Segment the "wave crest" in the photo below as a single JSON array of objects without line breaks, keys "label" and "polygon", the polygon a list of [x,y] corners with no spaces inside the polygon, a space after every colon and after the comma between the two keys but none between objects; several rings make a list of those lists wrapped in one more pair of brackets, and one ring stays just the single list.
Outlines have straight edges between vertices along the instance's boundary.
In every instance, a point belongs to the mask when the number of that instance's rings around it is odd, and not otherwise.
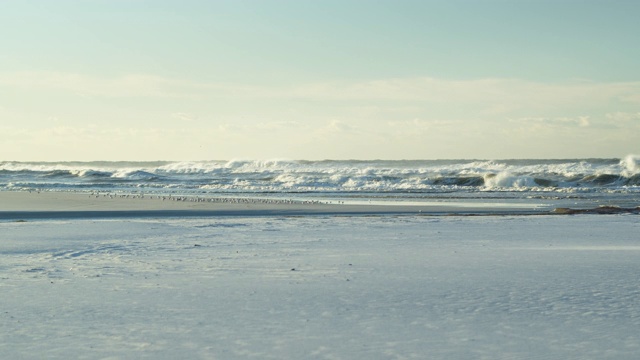
[{"label": "wave crest", "polygon": [[124,189],[144,187],[179,191],[201,189],[208,192],[222,191],[251,192],[342,192],[427,192],[570,191],[627,191],[640,192],[640,156],[630,155],[622,159],[534,160],[507,160],[493,161],[471,160],[405,160],[399,161],[377,160],[369,161],[335,160],[310,161],[285,159],[175,162],[90,162],[32,163],[0,162],[0,184],[32,184],[36,188],[103,189],[113,188]]},{"label": "wave crest", "polygon": [[628,155],[620,161],[620,165],[624,170],[623,172],[625,176],[632,176],[640,173],[640,155]]}]

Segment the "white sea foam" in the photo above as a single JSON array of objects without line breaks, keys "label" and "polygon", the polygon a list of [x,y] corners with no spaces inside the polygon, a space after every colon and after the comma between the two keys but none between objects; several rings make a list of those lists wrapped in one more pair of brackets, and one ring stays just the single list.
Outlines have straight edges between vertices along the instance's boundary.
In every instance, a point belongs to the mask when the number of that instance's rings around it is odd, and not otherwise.
[{"label": "white sea foam", "polygon": [[640,156],[636,155],[629,155],[622,159],[620,163],[620,164],[623,168],[623,174],[630,176],[640,173]]},{"label": "white sea foam", "polygon": [[535,182],[533,177],[526,175],[513,175],[512,173],[504,171],[494,175],[494,174],[485,175],[485,187],[489,189],[504,188],[513,188],[517,189],[538,187],[538,186]]},{"label": "white sea foam", "polygon": [[184,162],[88,162],[36,163],[0,162],[0,188],[8,188],[8,183],[19,184],[25,188],[52,189],[74,188],[124,191],[141,187],[159,190],[166,189],[198,189],[206,191],[263,192],[281,192],[298,191],[322,193],[342,192],[455,193],[486,191],[533,191],[556,192],[574,191],[619,192],[640,192],[640,159],[636,156],[630,155],[622,159],[532,160],[502,160],[484,161],[472,160],[354,161],[310,161],[281,159],[265,160],[198,161]]}]

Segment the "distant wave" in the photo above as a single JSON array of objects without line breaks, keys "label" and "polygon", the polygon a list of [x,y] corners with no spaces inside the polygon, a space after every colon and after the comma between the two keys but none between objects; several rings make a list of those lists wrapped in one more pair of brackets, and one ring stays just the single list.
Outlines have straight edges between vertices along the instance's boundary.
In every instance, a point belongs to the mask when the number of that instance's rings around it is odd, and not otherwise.
[{"label": "distant wave", "polygon": [[629,155],[621,159],[457,160],[371,160],[323,160],[319,161],[276,159],[270,160],[249,160],[170,162],[165,161],[141,162],[0,162],[0,189],[102,189],[124,190],[141,188],[160,191],[168,189],[174,191],[187,190],[213,193],[220,192],[383,192],[387,193],[489,192],[507,191],[512,192],[556,192],[595,191],[640,192],[640,156]]}]

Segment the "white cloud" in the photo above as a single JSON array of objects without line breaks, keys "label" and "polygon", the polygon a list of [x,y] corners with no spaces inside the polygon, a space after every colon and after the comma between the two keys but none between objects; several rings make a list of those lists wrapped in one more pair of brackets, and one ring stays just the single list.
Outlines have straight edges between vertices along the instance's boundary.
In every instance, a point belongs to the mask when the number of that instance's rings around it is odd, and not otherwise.
[{"label": "white cloud", "polygon": [[332,119],[326,126],[320,129],[321,132],[338,133],[353,132],[359,129],[357,127],[344,122],[344,121],[336,119]]},{"label": "white cloud", "polygon": [[391,121],[387,123],[387,131],[385,132],[388,136],[392,136],[399,141],[420,141],[416,138],[424,138],[428,137],[431,141],[435,137],[454,136],[459,142],[459,139],[465,137],[470,133],[478,133],[478,124],[470,122],[466,125],[458,120],[424,119],[415,118],[415,119],[403,121]]},{"label": "white cloud", "polygon": [[589,81],[571,81],[556,83],[547,83],[505,78],[493,78],[462,80],[439,79],[427,77],[384,79],[359,82],[332,82],[301,84],[293,86],[262,86],[247,84],[221,83],[204,83],[146,74],[133,74],[111,77],[100,77],[74,73],[48,72],[20,72],[0,74],[0,85],[24,89],[59,90],[87,96],[126,97],[190,98],[255,99],[304,99],[335,102],[362,101],[391,102],[390,106],[398,108],[401,103],[429,103],[456,106],[467,104],[481,105],[487,114],[500,114],[523,108],[551,108],[560,105],[587,105],[604,104],[614,101],[633,104],[640,104],[640,82],[625,82],[609,83]]},{"label": "white cloud", "polygon": [[285,132],[302,128],[304,125],[297,121],[288,121],[284,120],[280,121],[262,121],[258,120],[250,121],[244,123],[234,122],[228,122],[218,125],[216,128],[220,131],[230,134],[245,134],[249,133],[254,134],[258,134],[266,132]]},{"label": "white cloud", "polygon": [[580,127],[586,127],[590,126],[591,122],[590,124],[589,116],[580,116],[578,119],[578,123]]},{"label": "white cloud", "polygon": [[[101,146],[102,153],[94,152],[92,158],[106,158],[110,151],[117,151],[110,158],[139,158],[153,150],[163,152],[168,159],[171,151],[181,152],[183,159],[189,156],[223,158],[217,153],[211,156],[186,152],[196,146],[225,150],[224,156],[262,156],[269,145],[277,156],[294,157],[304,156],[300,149],[314,156],[353,157],[358,155],[384,157],[433,157],[468,156],[484,156],[476,152],[494,147],[497,154],[505,147],[496,145],[502,141],[523,150],[510,156],[538,156],[535,152],[546,144],[556,143],[556,152],[569,141],[592,144],[609,142],[612,148],[627,149],[637,142],[640,125],[640,113],[634,99],[640,99],[640,82],[609,83],[582,81],[547,83],[510,79],[449,80],[424,77],[416,78],[271,86],[221,83],[204,83],[140,74],[111,77],[101,77],[67,73],[0,73],[0,90],[12,96],[0,110],[0,125],[17,124],[0,135],[0,150],[5,151],[18,142],[7,134],[21,134],[21,143],[33,153],[32,158],[47,155],[60,159],[77,156],[70,144],[66,154],[51,152],[49,148],[62,148],[65,143]],[[104,101],[68,102],[53,95],[61,92],[108,99]],[[437,150],[458,151],[452,155]],[[88,120],[98,125],[89,127]]]},{"label": "white cloud", "polygon": [[253,129],[261,131],[268,131],[289,130],[301,127],[301,123],[297,121],[270,121],[268,122],[259,122],[253,126],[245,126],[244,128],[249,130]]},{"label": "white cloud", "polygon": [[436,119],[432,120],[425,120],[416,118],[412,120],[402,121],[392,121],[388,122],[388,125],[393,128],[409,129],[411,131],[418,129],[422,129],[426,130],[438,128],[445,128],[454,126],[461,123],[460,121],[450,120],[440,120]]},{"label": "white cloud", "polygon": [[640,112],[633,113],[623,112],[615,112],[613,113],[608,113],[605,115],[607,120],[610,121],[618,123],[626,123],[634,121],[639,121],[640,119]]},{"label": "white cloud", "polygon": [[458,108],[471,105],[476,113],[486,115],[505,114],[519,110],[543,112],[563,107],[585,107],[610,106],[613,102],[628,103],[634,101],[637,96],[640,100],[640,82],[612,83],[603,83],[583,81],[572,81],[561,83],[548,83],[534,82],[516,79],[494,79],[454,80],[427,78],[408,78],[404,79],[391,79],[354,83],[337,83],[311,84],[285,89],[275,89],[271,92],[265,90],[259,93],[276,97],[284,97],[342,102],[355,101],[365,101],[386,102],[391,106],[396,107],[400,104],[410,103],[453,108]]},{"label": "white cloud", "polygon": [[590,116],[578,116],[576,117],[557,117],[553,118],[543,117],[534,117],[512,118],[508,119],[509,122],[519,124],[526,126],[534,126],[539,128],[544,127],[551,129],[556,128],[564,128],[587,127],[591,125]]},{"label": "white cloud", "polygon": [[178,113],[174,113],[170,115],[175,119],[185,122],[192,122],[196,120],[197,120],[197,116],[195,116],[189,113],[185,113],[179,112]]}]

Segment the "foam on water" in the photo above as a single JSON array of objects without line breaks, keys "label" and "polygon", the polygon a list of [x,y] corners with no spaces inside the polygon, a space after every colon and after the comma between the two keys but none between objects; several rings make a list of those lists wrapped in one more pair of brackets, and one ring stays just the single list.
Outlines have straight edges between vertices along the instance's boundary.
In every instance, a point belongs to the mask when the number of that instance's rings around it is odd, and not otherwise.
[{"label": "foam on water", "polygon": [[515,160],[402,160],[398,161],[376,160],[311,161],[287,159],[171,162],[164,161],[150,162],[0,162],[0,190],[68,190],[139,191],[142,187],[146,191],[196,192],[201,193],[311,193],[321,195],[369,193],[426,196],[430,194],[476,194],[541,193],[640,194],[640,156],[630,155],[621,159]]},{"label": "foam on water", "polygon": [[640,174],[640,156],[634,155],[628,155],[623,159],[621,160],[620,165],[624,167],[623,175],[627,176],[631,176],[635,175]]}]

